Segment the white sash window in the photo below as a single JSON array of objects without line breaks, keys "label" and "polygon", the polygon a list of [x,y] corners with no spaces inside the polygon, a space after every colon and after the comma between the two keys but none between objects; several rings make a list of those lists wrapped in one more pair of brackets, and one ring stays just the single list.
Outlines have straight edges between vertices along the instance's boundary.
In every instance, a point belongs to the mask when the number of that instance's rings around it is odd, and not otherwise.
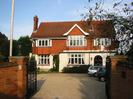
[{"label": "white sash window", "polygon": [[85,46],[86,44],[85,36],[68,36],[68,46]]},{"label": "white sash window", "polygon": [[109,38],[97,38],[95,39],[94,40],[94,46],[107,46],[111,45],[111,39]]},{"label": "white sash window", "polygon": [[46,65],[50,64],[49,59],[49,55],[39,55],[39,60],[38,64],[45,65]]},{"label": "white sash window", "polygon": [[78,65],[84,64],[84,58],[83,54],[70,54],[69,57],[69,63],[67,64]]},{"label": "white sash window", "polygon": [[36,46],[39,47],[48,47],[52,46],[52,40],[48,39],[40,39],[36,40]]}]

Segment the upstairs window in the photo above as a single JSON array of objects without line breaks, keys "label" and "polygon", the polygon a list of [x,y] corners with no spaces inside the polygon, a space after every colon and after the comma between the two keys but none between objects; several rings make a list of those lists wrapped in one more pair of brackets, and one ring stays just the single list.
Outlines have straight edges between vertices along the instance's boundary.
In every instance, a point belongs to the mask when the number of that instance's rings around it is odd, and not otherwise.
[{"label": "upstairs window", "polygon": [[49,55],[39,55],[38,58],[39,56],[39,60],[38,64],[43,65],[49,65],[50,64],[49,59]]},{"label": "upstairs window", "polygon": [[47,47],[52,46],[52,41],[49,39],[41,39],[36,41],[36,46],[43,47]]},{"label": "upstairs window", "polygon": [[103,46],[101,45],[106,46],[112,45],[111,44],[111,39],[109,38],[98,38],[94,39],[94,46]]},{"label": "upstairs window", "polygon": [[86,45],[86,41],[84,36],[68,36],[68,46],[85,46]]},{"label": "upstairs window", "polygon": [[68,64],[77,65],[81,64],[79,65],[84,64],[84,59],[83,54],[70,54],[69,57],[69,63]]}]

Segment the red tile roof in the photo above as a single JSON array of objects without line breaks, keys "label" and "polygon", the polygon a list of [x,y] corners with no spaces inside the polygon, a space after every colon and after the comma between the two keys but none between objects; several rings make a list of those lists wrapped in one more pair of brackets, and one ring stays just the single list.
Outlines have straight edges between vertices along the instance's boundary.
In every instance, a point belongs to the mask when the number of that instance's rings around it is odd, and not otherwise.
[{"label": "red tile roof", "polygon": [[[112,33],[114,33],[114,29],[112,23],[109,21],[89,21],[91,22],[83,21],[69,21],[67,22],[41,22],[39,27],[36,32],[33,32],[31,36],[33,38],[42,38],[57,37],[63,37],[63,34],[67,32],[76,24],[84,31],[90,33],[89,36],[92,37],[97,37],[101,36],[103,37],[112,36]],[[93,31],[89,29],[92,27],[93,27]]]}]

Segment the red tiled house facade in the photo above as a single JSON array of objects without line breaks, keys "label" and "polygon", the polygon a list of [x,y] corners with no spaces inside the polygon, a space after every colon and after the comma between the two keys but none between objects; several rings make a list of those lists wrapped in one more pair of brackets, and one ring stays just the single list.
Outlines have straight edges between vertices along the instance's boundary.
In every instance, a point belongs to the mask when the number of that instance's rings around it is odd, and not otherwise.
[{"label": "red tiled house facade", "polygon": [[41,22],[38,28],[38,17],[36,16],[35,15],[34,20],[33,32],[31,36],[31,37],[33,41],[32,44],[32,53],[35,57],[37,61],[37,66],[41,68],[48,69],[53,68],[54,64],[54,63],[53,59],[54,55],[59,55],[59,71],[61,72],[64,67],[82,65],[88,65],[86,64],[94,65],[98,65],[105,66],[106,58],[107,56],[111,56],[115,54],[115,50],[116,46],[115,42],[114,35],[115,32],[112,24],[111,21],[78,21],[58,22]]}]

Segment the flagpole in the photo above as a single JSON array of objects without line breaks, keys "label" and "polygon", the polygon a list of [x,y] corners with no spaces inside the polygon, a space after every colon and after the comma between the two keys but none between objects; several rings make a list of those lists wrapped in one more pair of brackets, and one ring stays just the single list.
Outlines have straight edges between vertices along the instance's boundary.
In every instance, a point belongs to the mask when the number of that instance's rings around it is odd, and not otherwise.
[{"label": "flagpole", "polygon": [[9,55],[12,56],[13,43],[13,36],[14,24],[14,0],[12,0],[12,6],[11,13],[11,17],[10,30],[10,50]]}]

